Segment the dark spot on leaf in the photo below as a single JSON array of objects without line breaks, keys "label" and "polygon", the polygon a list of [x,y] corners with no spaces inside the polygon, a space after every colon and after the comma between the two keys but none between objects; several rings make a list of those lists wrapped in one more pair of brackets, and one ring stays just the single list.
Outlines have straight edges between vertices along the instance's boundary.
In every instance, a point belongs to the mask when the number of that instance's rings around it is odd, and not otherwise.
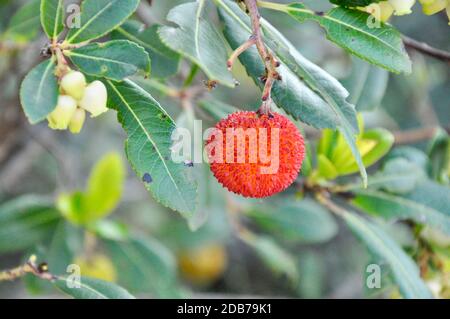
[{"label": "dark spot on leaf", "polygon": [[158,116],[158,118],[162,119],[160,120],[165,120],[167,117],[168,116],[164,113],[159,113]]},{"label": "dark spot on leaf", "polygon": [[322,11],[317,11],[316,13],[315,11],[315,15],[320,16],[324,16],[324,12]]},{"label": "dark spot on leaf", "polygon": [[108,72],[108,67],[106,65],[102,65],[101,68],[101,73],[103,73],[103,74]]},{"label": "dark spot on leaf", "polygon": [[149,173],[145,173],[142,178],[142,181],[145,183],[150,183],[152,182],[152,178],[150,174]]}]

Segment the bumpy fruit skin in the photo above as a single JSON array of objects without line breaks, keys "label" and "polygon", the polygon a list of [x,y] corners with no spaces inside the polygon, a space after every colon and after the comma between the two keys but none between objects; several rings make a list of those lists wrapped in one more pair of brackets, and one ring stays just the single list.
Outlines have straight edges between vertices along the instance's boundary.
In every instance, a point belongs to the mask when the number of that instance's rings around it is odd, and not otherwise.
[{"label": "bumpy fruit skin", "polygon": [[86,80],[84,75],[80,72],[76,71],[71,71],[62,77],[60,84],[61,87],[66,94],[72,96],[74,99],[79,100],[83,97],[86,84]]},{"label": "bumpy fruit skin", "polygon": [[63,130],[67,129],[70,122],[77,107],[77,103],[75,99],[70,96],[66,95],[59,95],[56,108],[51,112],[47,118],[49,123],[49,127],[56,130]]},{"label": "bumpy fruit skin", "polygon": [[87,259],[84,257],[78,257],[74,260],[74,264],[80,266],[81,276],[85,276],[99,279],[111,282],[115,282],[117,279],[117,273],[113,264],[110,258],[105,255],[97,254]]},{"label": "bumpy fruit skin", "polygon": [[78,104],[80,107],[91,113],[91,117],[95,117],[107,111],[109,109],[106,107],[107,101],[107,91],[105,85],[101,82],[97,80],[91,83],[85,88],[84,95]]},{"label": "bumpy fruit skin", "polygon": [[227,254],[225,248],[220,244],[211,244],[190,250],[183,251],[179,256],[178,259],[179,266],[183,277],[192,283],[198,285],[206,285],[212,283],[222,276],[227,266],[228,260]]},{"label": "bumpy fruit skin", "polygon": [[[261,198],[273,195],[286,189],[297,177],[305,155],[304,139],[295,125],[287,118],[281,114],[275,113],[268,115],[260,115],[254,112],[243,111],[234,113],[217,123],[216,128],[223,133],[223,161],[214,160],[216,150],[210,144],[214,142],[217,137],[212,133],[206,142],[206,146],[211,170],[219,182],[230,191],[245,197]],[[249,138],[246,138],[245,147],[245,162],[238,163],[238,155],[237,143],[234,144],[234,159],[231,163],[226,160],[226,134],[228,128],[241,129],[256,129],[258,141],[257,161],[250,160],[249,153]],[[278,144],[278,169],[272,173],[261,173],[270,166],[273,161],[271,149],[272,145],[272,133],[274,128],[278,128],[279,135]],[[267,141],[266,149],[270,161],[265,160],[260,157],[260,146],[261,132],[265,132],[261,128],[266,129]]]},{"label": "bumpy fruit skin", "polygon": [[81,130],[84,124],[86,116],[86,112],[85,110],[81,108],[77,108],[69,124],[69,129],[71,133],[76,134],[80,133]]}]

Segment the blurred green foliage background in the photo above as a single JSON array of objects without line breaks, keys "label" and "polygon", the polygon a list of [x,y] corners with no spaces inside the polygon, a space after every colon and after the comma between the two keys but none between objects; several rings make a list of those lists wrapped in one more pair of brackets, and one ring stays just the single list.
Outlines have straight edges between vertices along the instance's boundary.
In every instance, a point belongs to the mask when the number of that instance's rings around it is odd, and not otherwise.
[{"label": "blurred green foliage background", "polygon": [[[207,168],[199,173],[200,195],[206,204],[200,218],[209,218],[205,224],[193,232],[183,218],[155,202],[129,167],[123,151],[124,132],[117,122],[115,111],[89,122],[79,136],[49,131],[44,123],[31,127],[26,121],[18,102],[18,86],[23,76],[37,61],[39,51],[45,44],[44,36],[40,35],[36,41],[20,44],[20,50],[11,50],[0,42],[0,204],[0,269],[16,266],[35,253],[39,260],[48,262],[51,272],[64,274],[68,263],[80,264],[85,274],[116,282],[138,296],[153,297],[203,296],[207,297],[246,296],[328,298],[396,297],[396,289],[387,282],[382,289],[370,290],[364,287],[366,265],[373,261],[366,250],[343,223],[311,199],[293,202],[285,200],[283,196],[299,196],[294,188],[270,200],[252,200],[240,198],[221,188]],[[450,68],[444,63],[410,50],[414,72],[408,76],[383,73],[374,79],[374,105],[361,106],[363,116],[366,128],[381,127],[393,132],[397,140],[393,152],[405,152],[417,158],[428,152],[434,134],[413,141],[406,132],[426,133],[423,128],[449,128],[450,110]],[[262,10],[262,14],[293,42],[301,53],[339,79],[351,90],[359,71],[368,66],[363,62],[351,58],[339,48],[326,40],[320,27],[313,23],[300,24],[278,13]],[[450,50],[448,21],[444,13],[430,17],[424,16],[416,4],[413,15],[393,18],[392,22],[403,34],[445,50]],[[209,97],[245,109],[256,109],[260,96],[259,90],[239,64],[232,73],[240,84],[235,90],[220,86],[209,93]],[[58,292],[45,283],[28,275],[23,281],[0,282],[0,297],[57,296]],[[146,21],[164,24],[167,12],[182,1],[154,0],[151,6],[146,3],[140,8],[138,16]],[[383,229],[405,248],[413,251],[418,243],[408,223],[383,223]],[[178,102],[153,89],[150,82],[142,79],[142,83],[180,124],[190,115],[184,113]],[[0,32],[6,28],[10,15],[25,1],[0,1]],[[259,237],[235,236],[235,214],[240,216],[241,222]],[[314,9],[325,10],[331,6],[326,0],[303,1]],[[21,212],[30,212],[20,218],[8,219],[8,210],[16,210],[19,204]],[[307,141],[316,141],[320,132],[306,127]],[[189,63],[182,61],[180,73],[185,76],[189,71]],[[182,85],[183,75],[169,80],[174,85]],[[206,112],[198,105],[193,105],[200,118]],[[87,219],[77,217],[84,209],[90,213]],[[218,22],[217,13],[211,9],[211,19]],[[368,171],[373,174],[380,167],[379,163]],[[203,123],[211,125],[215,122],[211,119]],[[101,173],[101,165],[110,167]],[[361,98],[362,104],[370,99]]]}]

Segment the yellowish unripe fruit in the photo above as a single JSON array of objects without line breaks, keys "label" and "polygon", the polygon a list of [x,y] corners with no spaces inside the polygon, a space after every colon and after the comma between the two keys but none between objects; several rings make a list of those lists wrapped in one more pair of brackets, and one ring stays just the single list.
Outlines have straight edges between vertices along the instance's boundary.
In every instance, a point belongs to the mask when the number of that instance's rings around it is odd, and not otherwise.
[{"label": "yellowish unripe fruit", "polygon": [[56,108],[51,112],[47,118],[49,123],[49,127],[56,130],[63,130],[67,129],[70,122],[74,114],[77,107],[77,103],[75,99],[70,96],[66,95],[59,95]]},{"label": "yellowish unripe fruit", "polygon": [[91,83],[85,88],[84,95],[78,104],[80,107],[91,113],[91,117],[95,117],[107,111],[109,109],[106,107],[107,101],[107,91],[105,85],[101,82],[97,80]]},{"label": "yellowish unripe fruit", "polygon": [[78,134],[81,130],[84,124],[86,116],[86,112],[85,110],[81,108],[77,108],[69,124],[69,128],[70,132],[74,134]]},{"label": "yellowish unripe fruit", "polygon": [[411,9],[414,5],[416,0],[388,0],[391,5],[394,9],[394,15],[398,15],[398,16],[412,13]]},{"label": "yellowish unripe fruit", "polygon": [[75,71],[71,71],[65,75],[61,80],[60,85],[64,92],[72,97],[77,100],[81,99],[83,97],[86,85],[86,81],[85,77],[81,72]]},{"label": "yellowish unripe fruit", "polygon": [[450,5],[447,0],[420,0],[421,4],[422,4],[423,12],[427,15],[432,15],[442,10],[446,9],[447,6]]},{"label": "yellowish unripe fruit", "polygon": [[191,250],[184,251],[180,254],[178,259],[181,272],[184,278],[194,284],[201,285],[206,285],[211,283],[220,278],[227,266],[228,258],[225,248],[219,244],[212,244],[210,245],[204,246]]},{"label": "yellowish unripe fruit", "polygon": [[81,276],[85,276],[99,279],[111,282],[115,282],[117,279],[117,273],[115,268],[111,260],[105,255],[98,254],[93,256],[88,259],[84,257],[77,257],[73,263],[80,267],[81,272]]}]

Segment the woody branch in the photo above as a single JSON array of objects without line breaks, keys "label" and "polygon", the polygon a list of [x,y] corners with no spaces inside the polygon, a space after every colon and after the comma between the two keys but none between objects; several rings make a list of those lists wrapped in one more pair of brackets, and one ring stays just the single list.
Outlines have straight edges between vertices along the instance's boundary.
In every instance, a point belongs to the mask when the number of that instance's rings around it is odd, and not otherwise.
[{"label": "woody branch", "polygon": [[272,101],[271,96],[272,85],[278,80],[282,79],[276,69],[279,65],[279,63],[267,48],[264,42],[260,22],[260,15],[258,9],[256,0],[243,0],[248,10],[250,16],[253,33],[251,37],[234,51],[227,63],[227,65],[230,70],[234,62],[238,57],[241,54],[254,45],[255,45],[264,64],[265,70],[265,74],[261,77],[264,83],[264,86],[261,99],[262,99],[262,104],[258,112],[261,113],[266,114],[270,113],[270,105]]}]

